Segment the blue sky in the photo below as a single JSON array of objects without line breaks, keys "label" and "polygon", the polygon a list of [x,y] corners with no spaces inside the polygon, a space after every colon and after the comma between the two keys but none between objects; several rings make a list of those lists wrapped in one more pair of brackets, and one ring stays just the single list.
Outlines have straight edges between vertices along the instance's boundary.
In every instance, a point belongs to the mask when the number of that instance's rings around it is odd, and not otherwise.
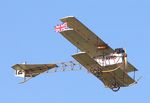
[{"label": "blue sky", "polygon": [[[149,46],[150,42],[149,39],[150,29],[150,12],[150,0],[73,0],[75,1],[67,0],[1,0],[0,3],[0,56],[1,60],[0,65],[0,102],[9,103],[67,103],[95,103],[106,102],[104,103],[115,102],[127,103],[134,102],[139,103],[143,102],[148,102],[150,101],[149,97],[150,93],[149,92],[150,82],[149,55],[150,50]],[[129,61],[136,66],[140,70],[137,74],[137,78],[143,75],[143,77],[138,84],[131,87],[126,88],[122,88],[119,92],[115,93],[109,89],[105,88],[101,82],[95,77],[84,70],[73,72],[68,72],[48,74],[44,74],[37,77],[25,84],[18,84],[20,79],[14,76],[13,71],[11,67],[13,64],[20,63],[27,61],[27,63],[52,63],[64,61],[72,60],[71,55],[76,52],[76,48],[58,33],[54,32],[54,26],[60,23],[59,19],[69,15],[76,16],[80,20],[107,43],[113,48],[126,47],[128,53]]]}]

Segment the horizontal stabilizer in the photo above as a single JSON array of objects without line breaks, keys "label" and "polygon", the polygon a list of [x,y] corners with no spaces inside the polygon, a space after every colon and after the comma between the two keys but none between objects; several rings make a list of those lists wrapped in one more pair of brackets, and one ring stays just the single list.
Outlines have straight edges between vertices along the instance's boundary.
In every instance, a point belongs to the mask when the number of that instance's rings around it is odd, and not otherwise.
[{"label": "horizontal stabilizer", "polygon": [[50,69],[57,67],[57,65],[55,64],[16,64],[11,67],[16,71],[16,76],[21,77],[34,77],[40,74],[41,73],[42,73]]}]

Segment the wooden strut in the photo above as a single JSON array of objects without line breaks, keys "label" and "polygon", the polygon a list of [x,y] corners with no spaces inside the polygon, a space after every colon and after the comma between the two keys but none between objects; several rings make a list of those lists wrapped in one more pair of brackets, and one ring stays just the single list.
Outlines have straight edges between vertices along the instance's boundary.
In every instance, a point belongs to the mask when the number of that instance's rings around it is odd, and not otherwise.
[{"label": "wooden strut", "polygon": [[[34,74],[30,75],[30,77],[24,77],[24,80],[18,83],[21,84],[25,83],[34,77],[32,75],[35,74],[40,74],[38,73],[32,73]],[[45,72],[39,73],[41,74],[47,72],[46,70]]]},{"label": "wooden strut", "polygon": [[81,64],[80,64],[75,61],[68,61],[70,62],[65,62],[57,63],[57,65],[58,67],[53,68],[55,69],[48,70],[47,74],[48,73],[52,73],[59,72],[74,71],[81,70],[82,68]]}]

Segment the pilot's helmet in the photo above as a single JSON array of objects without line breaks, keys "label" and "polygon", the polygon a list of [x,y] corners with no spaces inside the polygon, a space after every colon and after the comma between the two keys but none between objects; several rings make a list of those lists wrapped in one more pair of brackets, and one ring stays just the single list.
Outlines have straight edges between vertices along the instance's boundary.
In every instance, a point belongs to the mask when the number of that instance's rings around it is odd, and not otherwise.
[{"label": "pilot's helmet", "polygon": [[125,52],[123,48],[119,48],[115,49],[115,51],[117,54],[122,53],[124,53]]}]

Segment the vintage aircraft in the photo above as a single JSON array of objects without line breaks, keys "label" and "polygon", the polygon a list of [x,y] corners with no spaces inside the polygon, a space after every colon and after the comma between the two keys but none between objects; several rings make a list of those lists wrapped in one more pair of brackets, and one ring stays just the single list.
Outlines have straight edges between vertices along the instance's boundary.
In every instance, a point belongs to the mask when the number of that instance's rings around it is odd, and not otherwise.
[{"label": "vintage aircraft", "polygon": [[97,36],[89,29],[77,19],[76,18],[72,16],[70,16],[60,19],[63,23],[63,24],[58,25],[55,27],[55,31],[60,33],[68,40],[74,45],[82,51],[75,54],[71,56],[76,60],[82,65],[90,72],[94,75],[100,80],[102,81],[105,86],[113,90],[113,91],[117,91],[121,88],[119,87],[126,87],[132,84],[136,83],[136,81],[129,76],[128,73],[137,71],[137,69],[127,61],[127,57],[126,50],[122,48],[118,48],[114,50],[107,44]]},{"label": "vintage aircraft", "polygon": [[127,54],[125,49],[121,48],[113,49],[89,29],[83,24],[73,16],[69,16],[61,19],[60,20],[64,23],[59,25],[55,26],[55,31],[60,33],[74,45],[81,51],[71,56],[78,62],[78,63],[70,61],[69,63],[64,63],[64,62],[59,65],[57,63],[55,64],[16,64],[11,67],[15,70],[15,72],[16,76],[24,78],[24,81],[20,83],[23,83],[38,75],[47,71],[55,69],[56,72],[59,67],[64,71],[69,68],[66,67],[72,68],[69,70],[74,70],[75,66],[79,64],[80,66],[80,64],[83,66],[100,80],[101,80],[104,85],[114,91],[118,91],[121,87],[126,87],[136,83],[135,79],[133,77],[133,79],[127,74],[130,72],[134,72],[138,70],[131,64],[127,61]]}]

